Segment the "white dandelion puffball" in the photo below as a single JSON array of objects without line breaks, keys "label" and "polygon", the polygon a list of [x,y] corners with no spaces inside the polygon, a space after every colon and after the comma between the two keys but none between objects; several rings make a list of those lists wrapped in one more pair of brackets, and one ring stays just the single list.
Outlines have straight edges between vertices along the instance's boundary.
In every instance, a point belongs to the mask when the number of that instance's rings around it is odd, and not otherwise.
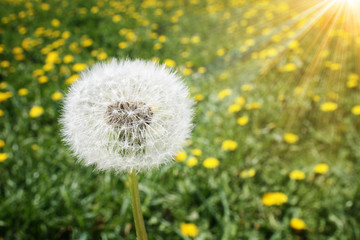
[{"label": "white dandelion puffball", "polygon": [[190,134],[192,128],[193,102],[189,97],[189,92],[183,81],[174,70],[165,67],[154,62],[141,60],[119,60],[113,59],[108,62],[98,63],[81,73],[80,78],[71,87],[64,100],[63,114],[61,120],[64,139],[81,162],[87,165],[94,165],[97,170],[115,170],[116,172],[149,169],[172,161],[175,154],[180,151],[185,140]]}]

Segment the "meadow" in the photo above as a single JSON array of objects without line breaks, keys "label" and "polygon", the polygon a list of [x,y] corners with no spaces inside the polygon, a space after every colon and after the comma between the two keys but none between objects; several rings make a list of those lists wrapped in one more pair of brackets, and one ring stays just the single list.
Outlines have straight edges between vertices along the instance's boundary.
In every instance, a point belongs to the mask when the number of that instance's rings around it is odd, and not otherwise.
[{"label": "meadow", "polygon": [[126,174],[96,171],[79,163],[62,141],[59,121],[63,98],[71,84],[79,77],[79,73],[96,62],[117,58],[140,58],[154,61],[179,70],[196,102],[193,135],[184,145],[184,150],[176,155],[174,163],[139,175],[140,189],[144,217],[149,239],[163,240],[190,239],[204,240],[263,239],[299,239],[333,240],[360,239],[360,147],[360,66],[360,14],[357,0],[226,0],[171,0],[167,1],[63,0],[39,1],[1,0],[0,8],[0,239],[136,239]]}]

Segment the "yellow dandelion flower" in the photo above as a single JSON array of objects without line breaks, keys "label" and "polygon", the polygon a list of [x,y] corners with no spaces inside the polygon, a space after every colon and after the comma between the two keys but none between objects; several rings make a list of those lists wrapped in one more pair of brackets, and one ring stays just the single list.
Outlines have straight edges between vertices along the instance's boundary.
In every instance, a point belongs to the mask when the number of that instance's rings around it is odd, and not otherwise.
[{"label": "yellow dandelion flower", "polygon": [[199,231],[196,225],[191,223],[181,223],[180,228],[182,234],[186,236],[192,237],[196,237],[199,233]]},{"label": "yellow dandelion flower", "polygon": [[12,49],[12,53],[16,55],[17,54],[22,54],[23,53],[23,49],[20,47],[15,47]]},{"label": "yellow dandelion flower", "polygon": [[198,71],[198,73],[202,74],[206,72],[206,68],[204,67],[199,67],[197,71]]},{"label": "yellow dandelion flower", "polygon": [[320,110],[324,112],[330,112],[335,111],[338,107],[338,105],[336,103],[332,102],[327,102],[323,103],[320,107]]},{"label": "yellow dandelion flower", "polygon": [[346,84],[348,88],[354,88],[358,86],[359,75],[357,74],[351,73],[353,74],[349,74],[348,79]]},{"label": "yellow dandelion flower", "polygon": [[8,87],[8,84],[5,82],[1,82],[0,85],[0,89],[4,89]]},{"label": "yellow dandelion flower", "polygon": [[287,64],[281,68],[280,69],[281,72],[291,72],[296,70],[297,66],[293,63],[289,63]]},{"label": "yellow dandelion flower", "polygon": [[237,97],[235,100],[235,103],[241,106],[242,107],[245,105],[246,101],[244,97],[240,96],[241,97]]},{"label": "yellow dandelion flower", "polygon": [[97,60],[101,61],[106,59],[107,58],[107,54],[104,52],[100,52],[97,56]]},{"label": "yellow dandelion flower", "polygon": [[182,162],[187,158],[187,154],[184,150],[180,150],[182,151],[179,151],[175,157],[176,161],[181,162]]},{"label": "yellow dandelion flower", "polygon": [[190,75],[191,73],[192,75],[192,69],[190,68],[186,68],[183,70],[183,74],[186,76]]},{"label": "yellow dandelion flower", "polygon": [[165,61],[164,62],[167,67],[173,67],[177,64],[176,63],[174,60],[170,59],[165,59]]},{"label": "yellow dandelion flower", "polygon": [[12,92],[8,92],[10,91],[6,92],[0,92],[0,102],[4,102],[5,101],[13,96]]},{"label": "yellow dandelion flower", "polygon": [[296,218],[292,218],[290,222],[290,227],[295,230],[302,231],[300,230],[305,230],[307,228],[306,224],[302,219]]},{"label": "yellow dandelion flower", "polygon": [[24,96],[28,94],[28,90],[26,88],[22,88],[18,90],[18,94],[21,96]]},{"label": "yellow dandelion flower", "polygon": [[333,71],[336,71],[340,69],[341,69],[341,64],[337,63],[333,63],[330,65],[330,69]]},{"label": "yellow dandelion flower", "polygon": [[121,16],[119,15],[115,15],[112,17],[112,21],[116,23],[120,21],[121,20]]},{"label": "yellow dandelion flower", "polygon": [[67,85],[70,85],[74,82],[79,78],[79,75],[75,74],[71,76],[65,81],[66,86]]},{"label": "yellow dandelion flower", "polygon": [[253,90],[254,86],[253,88],[253,85],[249,84],[245,84],[243,85],[242,85],[241,89],[243,89],[241,90],[245,92]]},{"label": "yellow dandelion flower", "polygon": [[231,113],[239,112],[240,111],[242,107],[240,105],[236,104],[233,104],[228,107],[228,112]]},{"label": "yellow dandelion flower", "polygon": [[2,162],[6,160],[8,158],[8,154],[6,153],[0,153],[0,162]]},{"label": "yellow dandelion flower", "polygon": [[90,10],[91,12],[91,13],[95,14],[99,12],[99,8],[97,6],[93,6],[93,8],[92,6]]},{"label": "yellow dandelion flower", "polygon": [[221,100],[232,94],[232,90],[230,89],[225,89],[221,90],[218,94],[218,99]]},{"label": "yellow dandelion flower", "polygon": [[251,169],[241,171],[240,173],[240,177],[243,178],[251,178],[255,176],[256,172],[257,171],[253,168],[249,168]]},{"label": "yellow dandelion flower", "polygon": [[55,51],[51,51],[53,52],[49,52],[47,55],[45,60],[46,64],[57,64],[61,62],[61,61],[57,52]]},{"label": "yellow dandelion flower", "polygon": [[225,72],[221,74],[220,74],[219,78],[220,80],[224,80],[228,78],[229,76],[229,74]]},{"label": "yellow dandelion flower", "polygon": [[248,123],[249,119],[249,117],[247,116],[241,116],[243,117],[239,117],[237,120],[237,124],[241,125],[242,126],[246,125]]},{"label": "yellow dandelion flower", "polygon": [[87,65],[83,63],[78,63],[74,64],[72,68],[74,70],[72,71],[79,72],[85,70],[87,67]]},{"label": "yellow dandelion flower", "polygon": [[278,205],[279,206],[287,202],[288,201],[288,197],[283,193],[279,192],[269,192],[264,194],[262,199],[262,203],[266,206]]},{"label": "yellow dandelion flower", "polygon": [[44,76],[40,76],[38,79],[38,82],[41,84],[48,82],[48,77],[43,75]]},{"label": "yellow dandelion flower", "polygon": [[0,148],[3,148],[5,145],[5,141],[4,140],[0,140]]},{"label": "yellow dandelion flower", "polygon": [[167,39],[166,36],[162,35],[161,34],[158,38],[159,42],[164,43],[166,40]]},{"label": "yellow dandelion flower", "polygon": [[313,101],[315,102],[319,102],[320,100],[320,96],[318,95],[314,95],[312,98]]},{"label": "yellow dandelion flower", "polygon": [[356,115],[360,115],[360,105],[357,105],[353,107],[351,111],[352,111],[352,114]]},{"label": "yellow dandelion flower", "polygon": [[44,71],[51,71],[54,67],[55,66],[51,63],[48,63],[44,65],[43,68]]},{"label": "yellow dandelion flower", "polygon": [[200,149],[193,149],[192,152],[193,155],[196,156],[201,156],[202,154],[202,150]]},{"label": "yellow dandelion flower", "polygon": [[39,117],[40,116],[44,113],[44,109],[40,106],[33,106],[30,111],[29,113],[30,117],[35,118]]},{"label": "yellow dandelion flower", "polygon": [[10,66],[10,62],[6,60],[2,60],[4,61],[1,61],[0,65],[2,66],[0,67],[7,68]]},{"label": "yellow dandelion flower", "polygon": [[250,110],[254,110],[259,109],[261,108],[261,104],[257,102],[255,102],[247,104],[247,107],[246,108]]},{"label": "yellow dandelion flower", "polygon": [[299,138],[296,134],[290,133],[285,133],[283,136],[284,141],[290,144],[294,144],[294,143],[298,142]]},{"label": "yellow dandelion flower", "polygon": [[62,99],[63,98],[63,94],[60,92],[56,92],[51,95],[52,100],[57,101]]},{"label": "yellow dandelion flower", "polygon": [[305,173],[303,171],[297,170],[293,170],[289,175],[290,179],[297,180],[301,180],[305,179]]},{"label": "yellow dandelion flower", "polygon": [[295,49],[299,47],[299,42],[297,40],[293,40],[295,41],[290,42],[289,47],[288,45],[289,49]]},{"label": "yellow dandelion flower", "polygon": [[89,38],[88,38],[86,39],[85,39],[81,41],[81,45],[84,47],[89,47],[93,44],[93,40]]},{"label": "yellow dandelion flower", "polygon": [[53,27],[59,27],[61,23],[60,22],[58,19],[52,19],[51,24]]},{"label": "yellow dandelion flower", "polygon": [[127,42],[120,42],[118,45],[118,46],[120,49],[124,49],[127,48],[128,44]]},{"label": "yellow dandelion flower", "polygon": [[63,62],[66,63],[70,63],[74,61],[74,57],[72,55],[68,54],[69,55],[65,55],[63,59]]},{"label": "yellow dandelion flower", "polygon": [[64,31],[61,35],[62,38],[64,39],[68,39],[71,35],[72,34],[68,31]]},{"label": "yellow dandelion flower", "polygon": [[162,44],[160,43],[155,43],[154,46],[154,50],[158,50],[162,48]]},{"label": "yellow dandelion flower", "polygon": [[196,166],[198,163],[198,159],[196,157],[192,157],[188,159],[186,163],[188,165],[186,166],[192,167]]},{"label": "yellow dandelion flower", "polygon": [[219,163],[220,163],[218,159],[214,158],[208,158],[204,160],[203,165],[206,168],[212,169],[218,167]]},{"label": "yellow dandelion flower", "polygon": [[47,11],[50,9],[50,5],[47,3],[42,3],[40,6],[42,10]]},{"label": "yellow dandelion flower", "polygon": [[328,165],[325,163],[319,163],[321,164],[317,164],[314,168],[314,172],[318,174],[324,174],[329,171],[329,165]]},{"label": "yellow dandelion flower", "polygon": [[31,147],[33,151],[34,150],[35,151],[39,149],[39,146],[37,144],[33,144]]},{"label": "yellow dandelion flower", "polygon": [[216,53],[218,56],[222,56],[225,55],[226,51],[226,49],[225,48],[221,48],[219,49],[218,49]]},{"label": "yellow dandelion flower", "polygon": [[299,86],[297,86],[296,88],[295,86],[294,92],[296,95],[300,95],[303,91],[303,88]]},{"label": "yellow dandelion flower", "polygon": [[33,75],[34,77],[44,75],[44,70],[42,69],[37,69],[33,71]]},{"label": "yellow dandelion flower", "polygon": [[237,146],[238,148],[238,143],[232,140],[225,140],[222,144],[222,150],[227,151],[232,151],[236,150]]},{"label": "yellow dandelion flower", "polygon": [[199,36],[194,36],[191,38],[191,42],[197,44],[195,43],[199,43],[201,40]]},{"label": "yellow dandelion flower", "polygon": [[4,116],[4,111],[0,109],[0,117]]},{"label": "yellow dandelion flower", "polygon": [[159,61],[161,60],[157,57],[153,57],[152,56],[151,61],[153,61],[157,63],[161,62]]},{"label": "yellow dandelion flower", "polygon": [[194,97],[195,101],[199,101],[198,102],[203,100],[204,98],[205,97],[201,94],[196,94]]}]

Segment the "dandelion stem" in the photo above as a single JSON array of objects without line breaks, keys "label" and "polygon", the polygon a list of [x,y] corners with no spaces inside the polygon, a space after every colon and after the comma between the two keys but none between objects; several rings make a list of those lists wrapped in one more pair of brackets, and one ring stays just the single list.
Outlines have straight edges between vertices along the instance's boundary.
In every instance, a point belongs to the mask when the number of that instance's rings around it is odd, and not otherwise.
[{"label": "dandelion stem", "polygon": [[145,228],[141,207],[140,197],[139,195],[138,182],[137,175],[135,171],[132,171],[128,173],[128,176],[129,184],[131,203],[132,201],[132,209],[135,225],[137,237],[138,240],[147,240],[146,228]]}]

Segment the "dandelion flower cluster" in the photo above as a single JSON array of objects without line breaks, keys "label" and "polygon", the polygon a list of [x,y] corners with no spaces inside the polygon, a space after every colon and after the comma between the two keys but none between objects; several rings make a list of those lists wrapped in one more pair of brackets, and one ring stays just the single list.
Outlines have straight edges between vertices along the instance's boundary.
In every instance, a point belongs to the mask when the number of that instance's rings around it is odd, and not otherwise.
[{"label": "dandelion flower cluster", "polygon": [[189,97],[189,91],[178,75],[172,70],[156,63],[139,60],[113,60],[108,62],[98,63],[88,70],[81,73],[79,79],[71,85],[70,91],[65,98],[62,119],[64,139],[79,159],[86,165],[94,165],[99,170],[115,170],[116,172],[149,169],[170,162],[173,158],[182,148],[182,144],[189,135],[192,127],[191,121],[193,112],[192,108],[193,102]]}]

